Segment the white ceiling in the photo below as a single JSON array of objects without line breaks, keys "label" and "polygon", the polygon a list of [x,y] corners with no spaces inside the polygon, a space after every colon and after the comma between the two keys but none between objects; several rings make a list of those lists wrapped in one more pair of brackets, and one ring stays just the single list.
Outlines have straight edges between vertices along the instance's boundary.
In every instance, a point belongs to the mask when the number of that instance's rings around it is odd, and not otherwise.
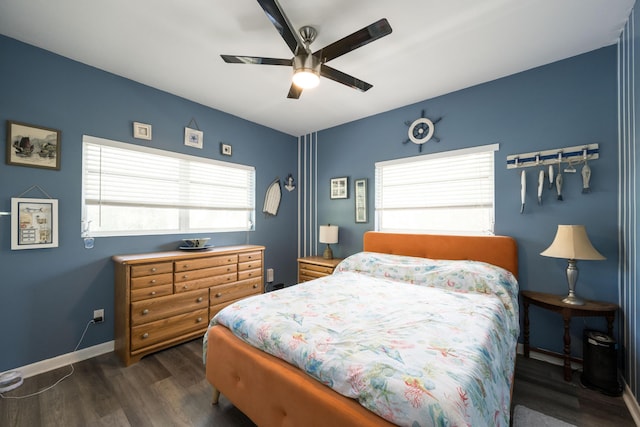
[{"label": "white ceiling", "polygon": [[291,58],[291,52],[255,0],[0,0],[0,33],[78,61],[295,136],[324,129],[573,56],[615,43],[636,0],[280,0],[280,4],[294,28],[312,24],[320,33],[311,48],[317,50],[382,18],[387,18],[393,30],[391,34],[332,61],[328,65],[373,84],[373,89],[363,93],[323,78],[319,87],[304,92],[299,100],[286,99],[292,70],[281,66],[225,64],[219,54]]}]

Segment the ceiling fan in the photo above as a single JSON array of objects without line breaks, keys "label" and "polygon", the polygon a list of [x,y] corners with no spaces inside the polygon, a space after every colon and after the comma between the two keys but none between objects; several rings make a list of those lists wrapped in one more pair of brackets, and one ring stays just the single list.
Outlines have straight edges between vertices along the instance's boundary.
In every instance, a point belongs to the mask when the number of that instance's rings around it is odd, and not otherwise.
[{"label": "ceiling fan", "polygon": [[378,39],[390,34],[392,30],[387,20],[383,18],[319,50],[312,53],[309,46],[315,39],[317,32],[313,27],[305,26],[300,29],[299,35],[294,31],[288,19],[281,9],[276,0],[257,0],[267,16],[287,44],[294,55],[292,59],[286,59],[230,55],[220,55],[226,63],[274,65],[288,66],[293,67],[293,80],[287,98],[298,99],[303,90],[317,86],[319,82],[319,75],[363,92],[371,88],[370,84],[326,65],[327,62]]}]

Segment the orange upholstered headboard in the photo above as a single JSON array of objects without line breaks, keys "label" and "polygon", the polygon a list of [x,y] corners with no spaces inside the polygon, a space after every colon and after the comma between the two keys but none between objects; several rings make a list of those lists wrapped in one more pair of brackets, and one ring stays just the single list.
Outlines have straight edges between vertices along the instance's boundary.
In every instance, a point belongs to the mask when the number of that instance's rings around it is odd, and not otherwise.
[{"label": "orange upholstered headboard", "polygon": [[476,260],[499,266],[513,273],[516,278],[518,277],[518,262],[517,245],[515,239],[505,236],[467,236],[445,235],[413,234],[387,233],[370,231],[364,234],[363,250],[366,251],[438,259],[461,260]]}]

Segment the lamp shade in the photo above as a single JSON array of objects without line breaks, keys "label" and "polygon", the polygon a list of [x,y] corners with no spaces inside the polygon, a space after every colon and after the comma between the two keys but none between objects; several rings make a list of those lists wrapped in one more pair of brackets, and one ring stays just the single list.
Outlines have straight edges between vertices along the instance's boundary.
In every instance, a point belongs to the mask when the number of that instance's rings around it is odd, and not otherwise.
[{"label": "lamp shade", "polygon": [[603,260],[607,259],[595,249],[591,243],[586,232],[585,226],[581,225],[558,225],[556,236],[550,246],[541,253],[542,256],[578,260]]},{"label": "lamp shade", "polygon": [[319,232],[319,243],[334,244],[338,243],[338,231],[339,227],[334,225],[321,225]]}]

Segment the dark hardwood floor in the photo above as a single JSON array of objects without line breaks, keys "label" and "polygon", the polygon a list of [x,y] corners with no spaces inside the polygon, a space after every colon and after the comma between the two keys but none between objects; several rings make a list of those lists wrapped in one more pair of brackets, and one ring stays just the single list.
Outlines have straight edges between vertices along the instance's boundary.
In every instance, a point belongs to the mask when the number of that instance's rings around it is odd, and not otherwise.
[{"label": "dark hardwood floor", "polygon": [[[211,406],[211,389],[205,379],[201,356],[201,340],[196,340],[143,358],[139,363],[124,368],[114,354],[106,354],[75,364],[75,373],[52,389],[36,396],[23,399],[0,399],[0,426],[26,426],[30,427],[45,426],[135,426],[204,426],[239,427],[255,425],[222,396],[219,405]],[[530,359],[518,359],[513,401],[513,405],[520,404],[579,426],[631,426],[635,425],[621,397],[612,398],[580,386],[577,372],[572,383],[564,383],[561,367]],[[27,379],[21,387],[4,396],[21,396],[35,392],[52,384],[70,371],[65,367]]]}]

